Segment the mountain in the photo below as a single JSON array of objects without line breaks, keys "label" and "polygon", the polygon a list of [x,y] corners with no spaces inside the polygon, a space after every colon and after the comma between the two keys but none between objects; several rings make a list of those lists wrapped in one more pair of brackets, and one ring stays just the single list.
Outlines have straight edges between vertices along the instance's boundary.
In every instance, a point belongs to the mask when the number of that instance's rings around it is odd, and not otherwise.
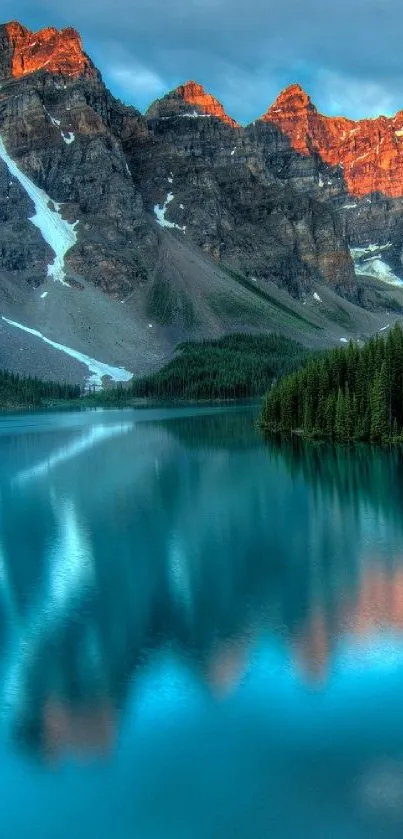
[{"label": "mountain", "polygon": [[[121,380],[156,369],[170,357],[179,340],[218,336],[233,331],[280,331],[315,347],[338,342],[346,336],[371,333],[385,324],[385,312],[401,292],[383,284],[384,291],[365,291],[356,276],[367,272],[369,257],[376,276],[383,270],[385,280],[401,274],[400,254],[401,200],[391,191],[365,197],[351,191],[340,164],[342,119],[326,132],[317,126],[328,124],[299,87],[285,92],[262,119],[243,129],[227,114],[217,99],[191,80],[152,104],[145,115],[115,99],[105,86],[100,73],[86,54],[77,31],[48,28],[36,34],[15,22],[0,26],[0,366],[27,373],[98,383],[106,377]],[[380,174],[372,182],[381,185]]]},{"label": "mountain", "polygon": [[261,118],[262,122],[269,123],[278,127],[280,131],[290,142],[291,147],[301,155],[308,157],[318,156],[322,162],[331,167],[338,167],[342,169],[343,180],[348,194],[358,199],[377,193],[392,198],[403,198],[403,110],[391,118],[381,116],[374,119],[355,121],[341,117],[328,117],[319,113],[309,97],[299,85],[292,85],[281,93],[276,101]]},{"label": "mountain", "polygon": [[257,123],[259,139],[267,165],[275,166],[278,176],[293,186],[330,203],[339,213],[347,241],[351,247],[357,273],[400,284],[403,275],[402,262],[403,218],[403,110],[390,119],[384,116],[356,121],[340,117],[330,117],[320,114],[305,91],[296,83],[285,89]]}]

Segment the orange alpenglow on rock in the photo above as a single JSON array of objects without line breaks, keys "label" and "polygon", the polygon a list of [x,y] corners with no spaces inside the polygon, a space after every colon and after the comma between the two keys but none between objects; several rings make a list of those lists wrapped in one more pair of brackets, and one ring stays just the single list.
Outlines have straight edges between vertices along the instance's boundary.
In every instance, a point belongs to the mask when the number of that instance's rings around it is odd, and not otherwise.
[{"label": "orange alpenglow on rock", "polygon": [[174,93],[179,95],[187,105],[195,107],[203,113],[217,118],[233,127],[239,127],[238,123],[226,114],[222,105],[215,97],[205,91],[203,86],[193,81],[189,81],[184,85],[179,86]]},{"label": "orange alpenglow on rock", "polygon": [[390,118],[384,116],[356,121],[340,117],[330,117],[320,114],[305,91],[295,83],[283,91],[266,113],[261,117],[261,121],[274,124],[289,140],[292,148],[301,154],[307,156],[317,153],[325,164],[343,167],[344,180],[350,194],[359,198],[378,192],[390,197],[403,197],[403,110]]},{"label": "orange alpenglow on rock", "polygon": [[68,76],[74,77],[84,74],[96,74],[89,59],[84,53],[80,36],[76,30],[69,28],[59,31],[54,28],[46,28],[36,33],[32,32],[17,22],[12,22],[6,25],[6,32],[13,51],[12,56],[11,73],[14,78],[19,78],[40,70],[45,70],[51,73],[58,73]]}]

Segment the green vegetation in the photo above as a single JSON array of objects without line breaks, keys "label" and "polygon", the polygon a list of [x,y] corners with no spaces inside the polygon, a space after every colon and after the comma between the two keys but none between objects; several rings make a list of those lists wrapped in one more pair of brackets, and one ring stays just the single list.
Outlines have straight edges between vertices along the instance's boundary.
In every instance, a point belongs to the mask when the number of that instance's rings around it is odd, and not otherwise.
[{"label": "green vegetation", "polygon": [[309,358],[309,352],[299,344],[282,336],[274,335],[262,335],[232,334],[216,340],[207,340],[200,342],[187,342],[180,344],[178,348],[179,354],[160,371],[152,375],[134,381],[128,392],[131,396],[161,399],[188,399],[192,400],[237,399],[261,396],[275,378],[295,370]]},{"label": "green vegetation", "polygon": [[369,441],[377,443],[403,439],[403,330],[397,323],[386,337],[376,336],[361,348],[351,342],[347,348],[332,350],[312,360],[300,371],[286,376],[268,391],[261,417],[261,426],[269,432],[291,432],[298,429],[306,435],[345,441]]},{"label": "green vegetation", "polygon": [[332,309],[322,306],[321,311],[328,319],[339,325],[343,328],[347,330],[351,330],[353,326],[353,320],[350,314],[344,309],[340,306],[336,304]]},{"label": "green vegetation", "polygon": [[224,263],[219,266],[233,279],[244,288],[253,293],[254,296],[259,298],[264,301],[268,305],[268,309],[278,322],[293,326],[298,330],[320,331],[321,327],[314,323],[285,304],[247,278]]},{"label": "green vegetation", "polygon": [[211,309],[215,314],[229,318],[235,323],[248,323],[252,326],[258,326],[261,321],[261,312],[257,301],[256,305],[235,294],[231,294],[220,292],[216,292],[208,295],[208,301]]},{"label": "green vegetation", "polygon": [[0,409],[5,409],[34,407],[38,407],[51,401],[79,399],[81,391],[80,386],[74,386],[53,382],[44,382],[36,378],[28,377],[23,377],[13,373],[5,372],[0,372]]},{"label": "green vegetation", "polygon": [[147,313],[150,318],[165,326],[171,324],[176,316],[180,317],[183,321],[186,327],[190,328],[197,324],[197,320],[192,300],[184,291],[178,293],[168,281],[157,278],[153,284],[149,292],[147,302]]}]

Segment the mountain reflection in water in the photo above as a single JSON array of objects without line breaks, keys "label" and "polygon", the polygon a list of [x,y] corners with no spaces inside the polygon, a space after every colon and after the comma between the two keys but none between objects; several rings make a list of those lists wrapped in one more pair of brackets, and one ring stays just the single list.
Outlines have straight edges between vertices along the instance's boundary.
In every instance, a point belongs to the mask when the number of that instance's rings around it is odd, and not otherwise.
[{"label": "mountain reflection in water", "polygon": [[[401,450],[308,446],[300,441],[262,443],[254,428],[255,414],[250,410],[197,412],[184,410],[78,415],[51,428],[40,424],[19,428],[17,420],[0,435],[0,629],[3,724],[12,748],[29,754],[46,766],[70,754],[77,757],[114,756],[124,718],[171,720],[173,703],[186,714],[196,697],[202,708],[231,708],[230,699],[238,694],[249,705],[248,715],[259,717],[261,704],[276,696],[290,715],[290,731],[305,708],[310,727],[316,725],[312,709],[316,706],[327,744],[336,718],[357,719],[357,707],[382,679],[403,678],[403,460]],[[381,748],[374,747],[374,755],[401,760],[403,737],[384,734]],[[362,794],[376,799],[373,776],[364,774]]]}]

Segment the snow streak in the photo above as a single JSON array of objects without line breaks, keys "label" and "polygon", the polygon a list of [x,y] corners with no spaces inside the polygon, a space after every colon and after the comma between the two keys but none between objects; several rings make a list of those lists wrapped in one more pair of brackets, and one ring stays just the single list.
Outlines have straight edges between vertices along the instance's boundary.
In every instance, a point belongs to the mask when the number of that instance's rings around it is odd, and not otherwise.
[{"label": "snow streak", "polygon": [[100,387],[103,385],[102,378],[107,376],[116,382],[126,382],[132,380],[133,374],[121,367],[114,367],[103,363],[73,349],[49,339],[37,330],[28,327],[2,316],[2,320],[8,324],[39,338],[47,344],[58,350],[63,352],[86,366],[91,374],[87,379],[88,383]]},{"label": "snow streak", "polygon": [[78,221],[71,223],[63,219],[59,211],[60,205],[55,202],[41,189],[34,184],[19,168],[7,152],[2,138],[0,135],[0,157],[6,165],[9,171],[19,182],[34,204],[36,214],[29,219],[40,231],[44,239],[53,251],[56,259],[48,266],[48,276],[63,284],[68,285],[65,279],[65,257],[68,251],[76,244],[77,238],[76,228]]}]

